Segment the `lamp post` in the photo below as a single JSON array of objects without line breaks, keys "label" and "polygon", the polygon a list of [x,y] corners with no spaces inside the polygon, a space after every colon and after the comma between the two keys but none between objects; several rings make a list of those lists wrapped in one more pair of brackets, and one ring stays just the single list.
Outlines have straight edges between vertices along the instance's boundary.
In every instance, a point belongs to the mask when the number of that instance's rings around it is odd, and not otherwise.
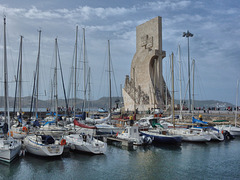
[{"label": "lamp post", "polygon": [[188,41],[188,75],[189,89],[189,111],[191,114],[191,92],[190,77],[190,58],[189,43],[189,37],[193,37],[193,34],[188,31],[187,32],[183,32],[183,37],[187,37]]}]

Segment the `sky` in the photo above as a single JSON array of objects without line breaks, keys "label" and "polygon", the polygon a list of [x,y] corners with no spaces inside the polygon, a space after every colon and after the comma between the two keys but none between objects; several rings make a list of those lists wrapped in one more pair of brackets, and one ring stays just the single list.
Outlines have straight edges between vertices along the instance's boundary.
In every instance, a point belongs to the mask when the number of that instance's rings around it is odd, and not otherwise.
[{"label": "sky", "polygon": [[[23,96],[28,96],[32,94],[33,79],[38,51],[38,31],[41,30],[40,77],[40,86],[39,90],[40,98],[45,99],[50,97],[55,57],[55,38],[57,38],[60,57],[62,65],[65,86],[68,92],[72,92],[71,69],[74,58],[74,51],[76,35],[76,26],[78,26],[78,65],[78,79],[77,96],[83,99],[83,27],[85,31],[86,67],[90,67],[90,99],[97,99],[104,96],[108,96],[107,66],[108,62],[108,40],[110,40],[110,51],[114,77],[112,77],[113,96],[121,96],[120,88],[124,86],[125,76],[130,74],[131,62],[136,50],[136,26],[158,16],[162,16],[162,40],[163,48],[166,52],[166,56],[163,60],[163,75],[170,90],[170,72],[169,55],[173,52],[175,56],[174,62],[175,82],[175,96],[178,100],[180,96],[180,80],[182,80],[182,97],[188,100],[187,87],[187,73],[188,49],[187,38],[182,37],[183,32],[190,31],[194,36],[190,38],[190,61],[195,60],[194,83],[194,100],[217,100],[236,104],[237,81],[240,77],[240,4],[238,0],[227,1],[223,0],[161,0],[157,1],[145,0],[110,0],[40,0],[1,0],[0,5],[0,51],[1,71],[3,72],[3,17],[6,16],[8,73],[9,77],[9,95],[14,97],[15,85],[14,80],[16,76],[19,53],[20,35],[23,35]],[[181,79],[179,75],[178,45],[181,49],[180,54],[182,72]],[[61,87],[60,76],[60,68],[58,68],[58,83]],[[63,92],[59,86],[59,98],[63,98]],[[1,83],[0,91],[3,95],[3,83]],[[3,76],[1,72],[0,81],[3,82]]]}]

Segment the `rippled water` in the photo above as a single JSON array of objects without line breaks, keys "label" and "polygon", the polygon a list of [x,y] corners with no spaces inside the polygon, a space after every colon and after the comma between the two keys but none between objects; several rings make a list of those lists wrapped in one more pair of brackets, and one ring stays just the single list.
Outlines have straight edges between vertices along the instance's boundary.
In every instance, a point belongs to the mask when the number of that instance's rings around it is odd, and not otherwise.
[{"label": "rippled water", "polygon": [[161,146],[137,147],[131,150],[110,145],[108,147],[107,153],[104,155],[90,155],[71,152],[69,153],[65,153],[63,157],[49,159],[32,156],[28,154],[24,157],[19,158],[10,164],[0,163],[0,179],[25,179],[42,179],[46,180],[51,179],[107,179],[240,179],[240,139],[234,139],[236,140],[225,142],[200,144],[182,143],[181,147],[167,146]]}]

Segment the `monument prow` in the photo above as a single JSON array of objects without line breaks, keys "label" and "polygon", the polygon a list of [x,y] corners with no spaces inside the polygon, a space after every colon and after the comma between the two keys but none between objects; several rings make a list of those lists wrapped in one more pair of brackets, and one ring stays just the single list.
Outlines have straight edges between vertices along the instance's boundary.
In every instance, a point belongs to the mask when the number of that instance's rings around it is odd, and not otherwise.
[{"label": "monument prow", "polygon": [[123,94],[124,104],[125,110],[134,111],[137,109],[140,111],[145,111],[154,108],[164,108],[164,104],[166,97],[170,100],[171,98],[166,86],[162,73],[162,59],[166,56],[166,52],[162,50],[162,18],[159,16],[146,22],[136,27],[136,52],[134,56],[132,62],[131,67],[130,78],[127,74],[125,81],[125,85],[123,89]]}]

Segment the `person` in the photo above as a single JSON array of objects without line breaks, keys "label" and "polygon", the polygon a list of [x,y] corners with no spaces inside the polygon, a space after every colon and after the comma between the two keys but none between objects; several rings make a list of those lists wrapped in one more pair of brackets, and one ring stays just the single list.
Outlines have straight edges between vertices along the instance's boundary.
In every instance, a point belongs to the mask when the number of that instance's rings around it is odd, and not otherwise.
[{"label": "person", "polygon": [[4,136],[5,141],[7,138],[8,128],[8,124],[5,122],[2,128]]},{"label": "person", "polygon": [[130,122],[130,126],[132,126],[134,124],[133,117],[134,116],[130,116],[129,118]]},{"label": "person", "polygon": [[202,122],[203,118],[202,120],[202,116],[203,115],[199,114],[199,120],[201,120]]},{"label": "person", "polygon": [[133,118],[133,120],[136,120],[136,113],[134,113]]},{"label": "person", "polygon": [[18,126],[21,126],[22,124],[22,116],[21,111],[18,115],[18,120],[19,122]]}]

